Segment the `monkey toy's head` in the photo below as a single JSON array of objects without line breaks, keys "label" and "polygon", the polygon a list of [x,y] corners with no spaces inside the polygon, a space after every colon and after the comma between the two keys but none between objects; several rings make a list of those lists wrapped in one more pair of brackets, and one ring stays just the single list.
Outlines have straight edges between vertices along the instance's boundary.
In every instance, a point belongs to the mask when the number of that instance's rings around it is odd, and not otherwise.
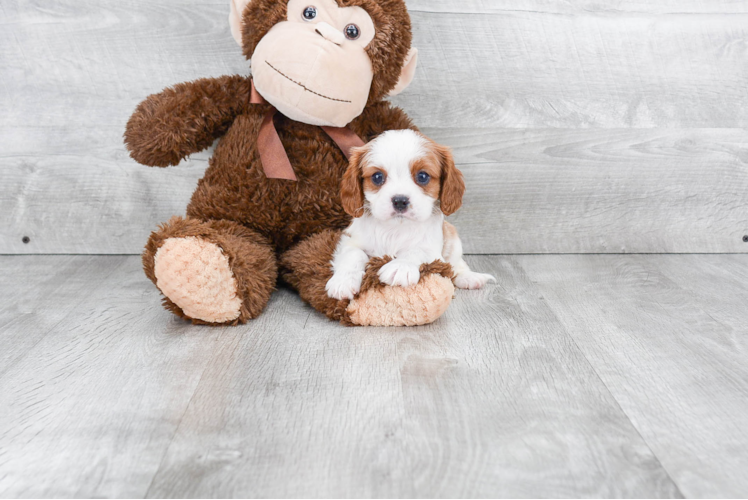
[{"label": "monkey toy's head", "polygon": [[366,105],[403,91],[413,79],[418,52],[411,48],[411,31],[410,20],[403,0],[231,0],[230,20],[232,33],[251,63],[253,81],[259,94],[290,119],[313,125],[343,127],[361,114]]}]

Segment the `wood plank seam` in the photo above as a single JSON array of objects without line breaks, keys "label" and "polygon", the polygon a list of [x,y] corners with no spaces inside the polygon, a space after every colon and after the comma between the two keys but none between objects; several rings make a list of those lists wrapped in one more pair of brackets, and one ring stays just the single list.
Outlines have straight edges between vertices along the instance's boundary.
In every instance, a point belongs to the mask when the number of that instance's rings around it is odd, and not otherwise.
[{"label": "wood plank seam", "polygon": [[[596,368],[587,355],[580,347],[573,335],[572,336],[565,325],[564,330],[579,352],[584,358],[602,386],[604,386],[610,396],[615,402],[620,412],[625,415],[629,422],[640,438],[646,445],[652,455],[657,461],[658,466],[664,471],[670,480],[675,486],[680,498],[686,498],[672,474],[664,464],[647,439],[642,434],[639,428],[622,406],[619,400],[607,384],[600,375]],[[538,288],[537,293],[543,297],[546,302],[560,324],[564,324],[563,323],[552,306],[550,306],[551,302]]]},{"label": "wood plank seam", "polygon": [[[145,491],[143,498],[149,498],[150,491],[154,484],[154,482],[165,460],[177,434],[185,416],[202,382],[204,376],[207,369],[212,363],[219,345],[218,341],[213,343],[213,352],[210,359],[204,365],[199,379],[187,403],[184,407],[183,411],[176,426],[175,426],[167,446],[165,446],[157,467],[153,468],[153,474],[148,486]],[[226,326],[222,328],[226,331]]]}]

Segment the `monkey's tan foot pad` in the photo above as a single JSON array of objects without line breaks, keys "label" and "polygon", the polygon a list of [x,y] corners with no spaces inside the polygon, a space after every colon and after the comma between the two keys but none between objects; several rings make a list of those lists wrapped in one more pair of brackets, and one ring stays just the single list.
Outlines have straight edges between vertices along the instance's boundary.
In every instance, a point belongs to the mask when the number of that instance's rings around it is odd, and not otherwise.
[{"label": "monkey's tan foot pad", "polygon": [[365,275],[361,293],[347,305],[344,323],[360,326],[413,326],[430,324],[440,317],[447,309],[453,297],[455,289],[452,280],[452,269],[447,263],[437,262],[421,265],[421,279],[417,284],[409,287],[389,286],[378,281],[378,270],[390,259],[372,259]]},{"label": "monkey's tan foot pad", "polygon": [[412,326],[428,324],[439,318],[447,310],[454,294],[453,271],[450,265],[440,260],[420,266],[420,280],[416,285],[405,288],[389,286],[379,281],[378,272],[391,258],[372,258],[368,263],[358,296],[351,301],[331,299],[326,293],[326,284],[333,275],[331,261],[339,240],[341,232],[328,230],[308,238],[284,254],[282,258],[285,280],[297,289],[303,299],[330,318],[351,326]]},{"label": "monkey's tan foot pad", "polygon": [[237,293],[237,283],[230,267],[228,258],[217,245],[197,237],[168,238],[155,254],[154,272],[157,280],[156,284],[163,294],[183,311],[186,316],[209,323],[225,323],[239,318],[242,301]]}]

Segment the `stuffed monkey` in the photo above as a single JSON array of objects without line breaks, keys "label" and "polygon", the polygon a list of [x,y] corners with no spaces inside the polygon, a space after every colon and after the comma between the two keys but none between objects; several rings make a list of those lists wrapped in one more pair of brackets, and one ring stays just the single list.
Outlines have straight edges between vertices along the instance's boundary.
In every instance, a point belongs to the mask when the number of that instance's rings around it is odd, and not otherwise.
[{"label": "stuffed monkey", "polygon": [[353,301],[337,301],[326,296],[325,284],[332,275],[331,261],[341,230],[350,223],[350,216],[342,209],[339,190],[350,147],[365,143],[388,129],[416,129],[406,114],[382,99],[406,89],[414,75],[418,51],[411,48],[411,23],[403,0],[231,0],[230,29],[251,65],[252,77],[226,76],[179,84],[149,97],[139,105],[126,126],[125,141],[133,159],[147,166],[167,167],[221,139],[183,217],[175,217],[152,233],[142,256],[146,274],[163,294],[166,309],[197,324],[226,325],[241,324],[261,314],[280,278],[296,289],[304,300],[329,317],[350,325],[411,325],[431,323],[445,311],[454,293],[451,268],[440,261],[422,266],[420,283],[411,287],[389,287],[378,281],[376,272],[387,259],[372,259],[359,295]]}]

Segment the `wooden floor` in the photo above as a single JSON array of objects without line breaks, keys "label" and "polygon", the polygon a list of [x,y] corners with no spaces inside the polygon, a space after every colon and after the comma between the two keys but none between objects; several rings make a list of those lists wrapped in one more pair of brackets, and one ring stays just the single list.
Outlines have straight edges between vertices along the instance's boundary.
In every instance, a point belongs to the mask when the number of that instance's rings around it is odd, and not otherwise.
[{"label": "wooden floor", "polygon": [[345,328],[325,320],[286,289],[276,293],[263,317],[237,328],[194,327],[161,310],[158,293],[142,274],[138,256],[2,256],[0,264],[0,497],[259,497],[290,496],[459,497],[512,496],[746,497],[748,486],[748,255],[471,256],[473,267],[497,275],[498,283],[483,291],[459,292],[449,311],[433,326],[403,329]]}]

